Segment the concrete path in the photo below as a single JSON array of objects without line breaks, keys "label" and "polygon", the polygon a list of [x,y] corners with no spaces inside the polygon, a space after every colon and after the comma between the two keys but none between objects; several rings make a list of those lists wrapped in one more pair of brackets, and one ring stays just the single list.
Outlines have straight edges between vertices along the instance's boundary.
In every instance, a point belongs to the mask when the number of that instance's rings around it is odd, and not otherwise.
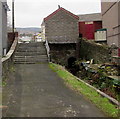
[{"label": "concrete path", "polygon": [[29,64],[31,65],[23,64],[17,64],[16,66],[16,70],[14,78],[10,81],[8,86],[4,89],[3,88],[3,92],[6,96],[8,92],[9,94],[8,103],[7,101],[6,103],[6,98],[3,102],[4,104],[7,103],[8,108],[4,110],[3,111],[3,116],[12,117],[75,117],[73,116],[80,117],[103,117],[104,115],[99,109],[81,95],[79,95],[70,89],[66,87],[62,79],[59,78],[56,73],[51,70],[48,66],[48,64]]}]

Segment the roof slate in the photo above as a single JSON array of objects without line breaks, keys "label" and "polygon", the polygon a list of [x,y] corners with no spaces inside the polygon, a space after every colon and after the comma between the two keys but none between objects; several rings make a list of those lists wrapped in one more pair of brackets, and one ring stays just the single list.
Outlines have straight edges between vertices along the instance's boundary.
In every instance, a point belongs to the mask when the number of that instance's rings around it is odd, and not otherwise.
[{"label": "roof slate", "polygon": [[79,21],[102,21],[102,14],[100,13],[93,13],[95,14],[90,14],[78,15],[79,19]]}]

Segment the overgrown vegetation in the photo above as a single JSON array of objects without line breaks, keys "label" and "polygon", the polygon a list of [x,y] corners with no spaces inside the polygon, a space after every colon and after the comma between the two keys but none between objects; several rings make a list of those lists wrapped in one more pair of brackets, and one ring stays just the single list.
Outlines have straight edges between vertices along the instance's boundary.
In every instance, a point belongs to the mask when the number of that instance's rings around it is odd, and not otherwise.
[{"label": "overgrown vegetation", "polygon": [[66,85],[78,92],[82,94],[88,99],[90,100],[99,108],[105,113],[109,116],[112,117],[117,117],[118,115],[118,111],[119,111],[118,107],[110,103],[108,99],[102,97],[93,89],[89,87],[84,83],[77,80],[77,78],[70,73],[61,66],[56,64],[50,63],[49,66],[52,70],[56,72],[59,76],[60,77],[63,79],[64,79]]},{"label": "overgrown vegetation", "polygon": [[82,60],[86,59],[84,60],[91,61],[89,60],[94,59],[94,63],[98,63],[96,64],[101,63],[110,62],[111,58],[110,49],[107,45],[103,44],[96,43],[92,41],[85,39],[80,39],[80,57]]},{"label": "overgrown vegetation", "polygon": [[102,64],[104,65],[98,64],[88,64],[84,62],[82,62],[82,61],[76,64],[79,66],[79,70],[77,71],[76,76],[80,78],[91,85],[104,92],[110,96],[117,99],[118,101],[120,98],[120,80],[118,78],[119,74],[118,69],[118,67],[111,64]]}]

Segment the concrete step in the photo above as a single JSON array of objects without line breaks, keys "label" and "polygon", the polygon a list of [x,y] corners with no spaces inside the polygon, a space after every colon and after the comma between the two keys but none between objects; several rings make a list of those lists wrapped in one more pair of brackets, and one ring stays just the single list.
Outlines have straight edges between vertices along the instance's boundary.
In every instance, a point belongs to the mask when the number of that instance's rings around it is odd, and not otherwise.
[{"label": "concrete step", "polygon": [[47,53],[43,51],[39,52],[17,52],[16,51],[15,56],[30,56],[43,55],[47,55]]},{"label": "concrete step", "polygon": [[45,46],[44,43],[21,43],[17,45],[20,47],[40,47]]},{"label": "concrete step", "polygon": [[45,48],[45,46],[38,46],[40,47],[36,46],[32,47],[28,46],[20,46],[17,48],[24,48],[22,49],[29,48]]},{"label": "concrete step", "polygon": [[20,56],[16,55],[13,57],[18,58],[47,58],[47,55],[37,55],[33,56],[33,55],[26,56],[22,56],[18,55]]},{"label": "concrete step", "polygon": [[27,47],[25,46],[30,47],[36,47],[45,46],[45,43],[22,43],[18,44],[19,47],[23,46],[21,47]]},{"label": "concrete step", "polygon": [[15,56],[31,56],[42,55],[46,55],[46,52],[42,51],[38,52],[15,52]]},{"label": "concrete step", "polygon": [[35,46],[24,46],[20,45],[22,46],[18,46],[18,48],[24,48],[22,49],[29,48],[45,48],[45,45]]},{"label": "concrete step", "polygon": [[14,61],[14,64],[30,64],[43,63],[48,63],[47,59],[46,61]]},{"label": "concrete step", "polygon": [[14,64],[47,64],[49,62],[14,62]]},{"label": "concrete step", "polygon": [[19,58],[21,57],[17,58],[14,58],[14,60],[18,60],[23,61],[23,60],[32,61],[30,60],[34,61],[45,60],[49,59],[46,57],[26,57],[28,58],[23,57]]},{"label": "concrete step", "polygon": [[14,62],[14,64],[36,64],[36,62],[16,62],[18,61]]},{"label": "concrete step", "polygon": [[37,44],[35,45],[44,44],[46,42],[32,42],[28,43],[19,43],[20,46],[21,44],[24,45],[33,45]]},{"label": "concrete step", "polygon": [[43,50],[46,51],[46,49],[44,48],[18,48],[17,51],[39,51]]},{"label": "concrete step", "polygon": [[46,49],[17,49],[16,52],[46,52]]},{"label": "concrete step", "polygon": [[40,63],[38,62],[43,63],[47,63],[48,61],[46,49],[44,43],[20,43],[22,44],[18,44],[17,50],[16,50],[14,58],[14,63],[17,64],[29,64]]},{"label": "concrete step", "polygon": [[38,58],[40,59],[32,58],[15,58],[14,61],[26,61],[30,62],[28,61],[37,62],[41,62],[48,61],[48,59],[46,58],[40,58],[42,59]]}]

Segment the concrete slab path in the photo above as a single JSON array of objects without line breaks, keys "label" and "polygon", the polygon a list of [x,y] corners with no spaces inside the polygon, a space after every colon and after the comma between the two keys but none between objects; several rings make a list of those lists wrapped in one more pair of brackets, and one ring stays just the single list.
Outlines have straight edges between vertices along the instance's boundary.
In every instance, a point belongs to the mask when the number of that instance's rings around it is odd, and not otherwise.
[{"label": "concrete slab path", "polygon": [[3,93],[10,96],[9,97],[8,102],[3,101],[3,103],[7,103],[8,108],[4,110],[3,111],[3,116],[6,117],[57,117],[103,117],[105,116],[97,107],[87,100],[81,95],[78,95],[77,93],[65,86],[64,81],[60,78],[58,77],[56,73],[51,70],[48,66],[48,64],[18,64],[16,65],[15,66],[15,72],[14,77],[9,83],[7,87],[3,89]]}]

